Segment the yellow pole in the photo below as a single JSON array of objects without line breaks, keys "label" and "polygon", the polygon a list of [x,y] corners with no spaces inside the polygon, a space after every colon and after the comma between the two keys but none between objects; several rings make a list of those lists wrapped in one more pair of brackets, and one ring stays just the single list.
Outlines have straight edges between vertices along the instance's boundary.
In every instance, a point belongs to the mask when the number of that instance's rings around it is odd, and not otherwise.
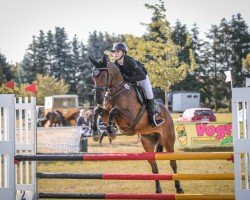
[{"label": "yellow pole", "polygon": [[227,160],[232,158],[233,157],[233,153],[231,152],[204,152],[206,153],[194,152],[176,152],[174,153],[158,153],[155,155],[155,159],[158,160]]},{"label": "yellow pole", "polygon": [[197,194],[176,194],[175,199],[176,200],[235,200],[235,196],[234,194],[230,195],[213,195]]},{"label": "yellow pole", "polygon": [[173,180],[234,180],[234,174],[173,174],[172,177]]}]

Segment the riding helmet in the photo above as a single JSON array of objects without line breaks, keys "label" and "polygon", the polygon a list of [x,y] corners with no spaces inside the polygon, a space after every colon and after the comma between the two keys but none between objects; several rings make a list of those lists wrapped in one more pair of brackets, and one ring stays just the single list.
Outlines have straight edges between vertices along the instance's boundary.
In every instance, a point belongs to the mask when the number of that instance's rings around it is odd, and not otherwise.
[{"label": "riding helmet", "polygon": [[112,51],[119,50],[121,50],[125,52],[125,54],[128,50],[127,46],[125,45],[127,44],[121,43],[115,43],[112,49]]}]

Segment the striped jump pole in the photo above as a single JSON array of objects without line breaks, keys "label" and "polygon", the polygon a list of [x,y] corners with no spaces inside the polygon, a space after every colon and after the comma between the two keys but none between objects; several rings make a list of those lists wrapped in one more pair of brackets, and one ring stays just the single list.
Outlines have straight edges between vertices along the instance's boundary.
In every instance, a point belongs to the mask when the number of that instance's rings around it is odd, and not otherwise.
[{"label": "striped jump pole", "polygon": [[55,154],[27,155],[16,155],[15,158],[16,161],[112,161],[133,160],[224,160],[233,161],[233,153],[231,152],[207,152],[203,153],[197,152],[191,152],[183,153],[175,152],[173,153],[114,153],[92,154],[79,154],[59,155]]},{"label": "striped jump pole", "polygon": [[38,196],[41,199],[45,198],[48,199],[139,199],[150,200],[154,199],[163,200],[216,200],[234,200],[235,198],[234,194],[230,195],[213,195],[193,194],[123,194],[109,193],[89,194],[79,194],[49,193],[39,193]]},{"label": "striped jump pole", "polygon": [[[147,173],[141,174],[114,174],[116,173],[110,174],[101,174],[97,173],[93,174],[82,174],[54,173],[37,173],[37,178],[45,179],[93,179],[114,180],[234,180],[234,174],[151,174]],[[241,176],[244,177],[244,175]]]}]

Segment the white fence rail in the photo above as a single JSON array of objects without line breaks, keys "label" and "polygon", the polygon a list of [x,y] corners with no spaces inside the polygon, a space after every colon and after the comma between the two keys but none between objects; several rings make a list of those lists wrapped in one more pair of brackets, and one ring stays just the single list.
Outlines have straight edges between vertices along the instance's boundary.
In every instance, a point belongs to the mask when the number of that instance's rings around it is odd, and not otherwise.
[{"label": "white fence rail", "polygon": [[21,154],[27,154],[36,155],[36,100],[34,97],[30,98],[15,98],[15,96],[11,94],[1,94],[0,97],[0,163],[0,199],[7,200],[22,199],[31,200],[36,198],[36,162],[25,162],[18,165],[14,165],[14,156]]},{"label": "white fence rail", "polygon": [[14,95],[1,95],[0,98],[0,154],[0,195],[1,199],[6,199],[10,200],[15,199],[15,172],[14,165],[15,145],[15,141],[12,139],[15,138],[15,120],[13,120],[15,116],[15,111],[14,106],[15,104],[14,99]]},{"label": "white fence rail", "polygon": [[[250,200],[250,190],[249,186],[250,176],[250,137],[250,88],[232,88],[232,113],[233,119],[234,149],[234,162],[235,184],[235,192],[236,200]],[[243,110],[242,115],[242,124],[240,123],[239,118],[239,114],[240,110]],[[245,177],[243,181],[241,174],[244,173]]]}]

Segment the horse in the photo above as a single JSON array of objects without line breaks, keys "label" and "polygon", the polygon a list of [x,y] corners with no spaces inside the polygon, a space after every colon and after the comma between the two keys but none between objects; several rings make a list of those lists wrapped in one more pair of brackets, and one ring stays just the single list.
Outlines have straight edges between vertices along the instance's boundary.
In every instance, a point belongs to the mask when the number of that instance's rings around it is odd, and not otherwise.
[{"label": "horse", "polygon": [[53,125],[56,126],[56,125],[61,126],[67,126],[68,124],[65,119],[61,112],[58,110],[57,110],[54,112],[55,111],[49,112],[45,115],[45,118],[41,123],[42,126],[46,126],[45,125],[48,121],[50,122],[49,127],[52,127]]},{"label": "horse", "polygon": [[[174,126],[172,118],[169,112],[165,106],[159,103],[161,117],[166,121],[159,126],[153,127],[150,125],[147,112],[145,108],[145,104],[142,105],[138,102],[136,92],[134,86],[124,81],[123,77],[118,68],[115,64],[107,60],[104,55],[102,60],[98,61],[89,57],[90,61],[93,65],[92,72],[92,78],[94,82],[94,98],[98,105],[94,110],[95,115],[100,115],[102,119],[108,126],[108,134],[111,134],[111,138],[116,138],[112,132],[113,119],[122,134],[129,135],[139,134],[142,145],[146,152],[163,152],[163,147],[168,152],[174,152],[175,134]],[[99,136],[99,131],[96,125],[96,116],[94,116],[93,131],[92,139],[97,140]],[[155,160],[149,160],[153,174],[158,174],[158,168]],[[184,193],[179,180],[175,180],[176,193]],[[161,193],[162,191],[160,181],[156,179],[155,184],[155,193]],[[177,174],[177,165],[176,160],[170,160],[170,165],[174,173]]]}]

